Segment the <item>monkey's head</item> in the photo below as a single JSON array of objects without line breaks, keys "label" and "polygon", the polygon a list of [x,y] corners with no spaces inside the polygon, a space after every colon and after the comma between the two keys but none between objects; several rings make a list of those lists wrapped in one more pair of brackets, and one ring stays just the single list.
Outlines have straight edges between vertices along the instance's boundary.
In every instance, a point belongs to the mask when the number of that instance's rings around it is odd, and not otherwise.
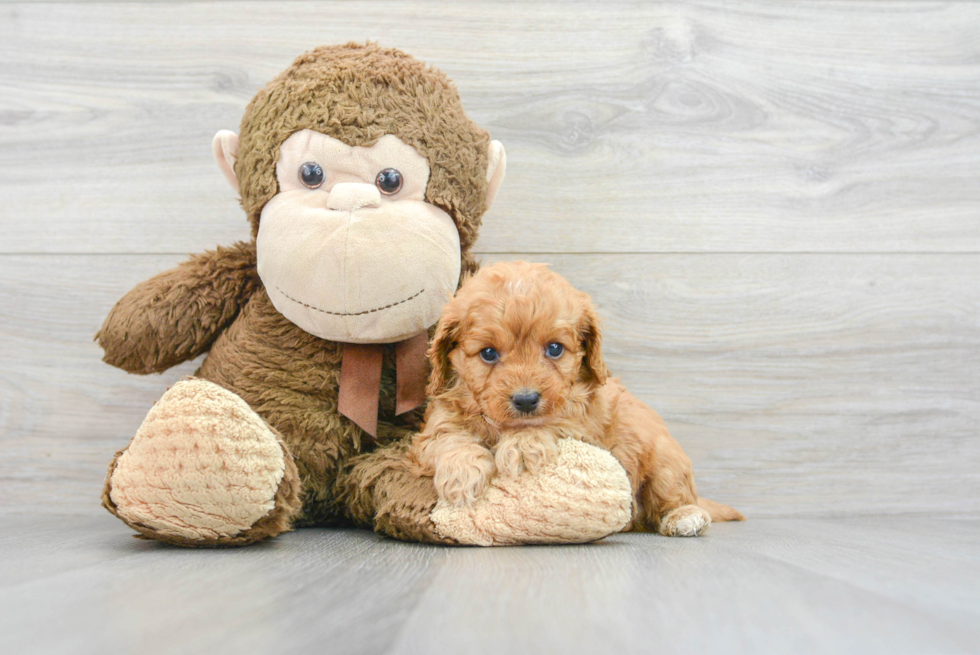
[{"label": "monkey's head", "polygon": [[327,340],[363,343],[393,342],[417,334],[436,322],[442,307],[458,286],[462,257],[475,241],[483,214],[489,207],[505,173],[504,148],[466,116],[456,89],[445,75],[402,52],[373,45],[349,45],[320,48],[301,56],[251,101],[242,120],[240,137],[229,131],[219,132],[214,141],[214,154],[225,175],[240,194],[256,240],[258,272],[276,309],[304,330]]}]

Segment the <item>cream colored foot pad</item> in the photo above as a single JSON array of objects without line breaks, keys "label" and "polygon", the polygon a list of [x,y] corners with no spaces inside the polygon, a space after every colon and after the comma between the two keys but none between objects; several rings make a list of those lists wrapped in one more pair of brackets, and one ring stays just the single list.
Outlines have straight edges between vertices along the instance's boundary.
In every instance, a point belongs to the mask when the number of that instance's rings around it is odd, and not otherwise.
[{"label": "cream colored foot pad", "polygon": [[284,475],[284,454],[272,430],[240,397],[211,382],[192,379],[178,382],[154,405],[128,448],[118,459],[111,478],[111,498],[120,516],[129,522],[146,526],[165,534],[192,539],[213,539],[232,536],[250,527],[273,509],[275,495]]},{"label": "cream colored foot pad", "polygon": [[438,502],[430,516],[441,536],[452,538],[463,544],[484,546],[535,543],[580,543],[596,540],[622,530],[631,520],[632,495],[630,483],[623,468],[609,452],[576,440],[562,438],[559,442],[559,455],[555,461],[534,475],[525,472],[515,478],[496,477],[483,497],[470,507],[458,507],[444,501]]}]

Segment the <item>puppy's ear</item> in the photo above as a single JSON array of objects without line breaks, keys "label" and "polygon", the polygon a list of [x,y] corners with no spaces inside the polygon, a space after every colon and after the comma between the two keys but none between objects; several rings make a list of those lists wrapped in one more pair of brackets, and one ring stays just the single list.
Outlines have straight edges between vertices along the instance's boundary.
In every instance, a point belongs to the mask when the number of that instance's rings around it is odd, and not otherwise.
[{"label": "puppy's ear", "polygon": [[459,315],[454,305],[450,303],[444,308],[442,316],[438,322],[432,342],[427,352],[431,365],[431,374],[426,391],[428,396],[435,396],[442,392],[450,384],[452,377],[452,366],[448,356],[455,346],[459,329]]},{"label": "puppy's ear", "polygon": [[579,330],[585,352],[582,362],[582,369],[583,377],[597,388],[605,385],[608,375],[608,371],[605,365],[601,349],[601,334],[599,318],[591,302],[587,302]]}]

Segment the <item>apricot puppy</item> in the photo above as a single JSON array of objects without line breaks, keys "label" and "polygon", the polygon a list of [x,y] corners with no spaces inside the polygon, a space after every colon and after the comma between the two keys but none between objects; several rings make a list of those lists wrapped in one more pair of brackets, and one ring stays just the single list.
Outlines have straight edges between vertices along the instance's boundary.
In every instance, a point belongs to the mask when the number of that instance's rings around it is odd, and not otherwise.
[{"label": "apricot puppy", "polygon": [[590,299],[544,265],[515,262],[485,267],[467,281],[444,309],[428,353],[432,366],[425,426],[412,445],[412,454],[423,475],[430,475],[441,498],[457,505],[469,505],[482,495],[494,475],[515,476],[526,470],[533,473],[557,455],[557,438],[575,438],[609,450],[627,471],[634,495],[633,519],[628,530],[655,530],[667,536],[699,536],[713,521],[744,520],[734,508],[697,497],[691,461],[670,435],[661,417],[609,377],[602,357],[599,321]]}]

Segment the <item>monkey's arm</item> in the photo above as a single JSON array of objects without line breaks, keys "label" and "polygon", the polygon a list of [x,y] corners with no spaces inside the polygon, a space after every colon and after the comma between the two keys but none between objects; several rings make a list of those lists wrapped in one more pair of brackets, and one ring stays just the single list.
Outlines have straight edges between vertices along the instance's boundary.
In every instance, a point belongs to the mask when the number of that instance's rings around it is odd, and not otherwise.
[{"label": "monkey's arm", "polygon": [[239,242],[230,247],[221,247],[193,257],[176,267],[141,283],[129,292],[113,307],[95,338],[104,351],[104,361],[130,373],[145,374],[163,371],[208,350],[221,331],[229,325],[244,304],[260,285],[256,267],[255,243]]}]

